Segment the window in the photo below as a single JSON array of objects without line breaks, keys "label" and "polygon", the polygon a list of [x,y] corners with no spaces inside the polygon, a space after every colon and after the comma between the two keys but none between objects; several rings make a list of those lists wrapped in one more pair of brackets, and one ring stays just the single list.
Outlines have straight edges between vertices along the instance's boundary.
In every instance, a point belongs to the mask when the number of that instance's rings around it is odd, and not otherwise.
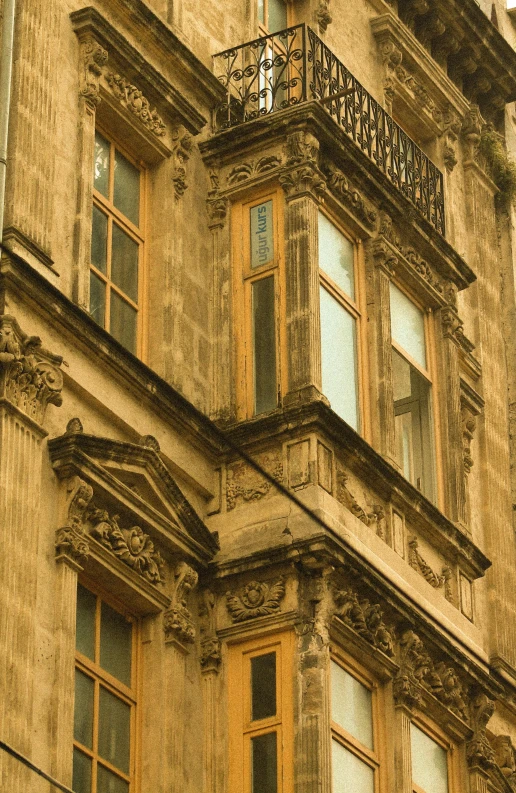
[{"label": "window", "polygon": [[140,353],[143,253],[143,172],[107,138],[97,131],[95,138],[94,183],[90,273],[90,313],[97,323],[107,330],[133,354]]},{"label": "window", "polygon": [[332,793],[376,793],[379,789],[380,761],[378,751],[377,719],[376,715],[377,701],[377,693],[371,680],[363,676],[355,669],[345,669],[340,659],[334,658],[331,661],[331,712],[332,734]]},{"label": "window", "polygon": [[329,400],[333,410],[357,431],[361,431],[360,389],[361,346],[359,342],[361,331],[361,311],[359,305],[360,287],[357,276],[357,246],[326,217],[321,211],[319,217],[319,249],[321,337],[322,391]]},{"label": "window", "polygon": [[240,366],[238,370],[244,373],[239,399],[242,417],[269,412],[278,406],[281,390],[280,383],[281,373],[280,338],[284,332],[279,323],[280,309],[283,299],[280,237],[279,230],[282,220],[280,196],[275,192],[256,200],[238,205],[234,208],[235,246],[235,261],[243,261],[243,274],[235,272],[237,298],[235,307],[236,329],[236,339]]},{"label": "window", "polygon": [[448,793],[449,789],[448,780],[449,773],[448,768],[448,752],[445,747],[433,739],[425,732],[412,722],[410,726],[411,743],[412,787],[414,793]]},{"label": "window", "polygon": [[286,28],[288,23],[287,18],[287,4],[286,0],[258,0],[258,20],[261,35],[265,35],[271,32],[275,32],[280,31]]},{"label": "window", "polygon": [[134,738],[135,708],[134,627],[126,618],[98,596],[79,585],[77,594],[75,697],[73,783],[74,793],[133,793],[133,773],[134,753],[132,749]]},{"label": "window", "polygon": [[435,502],[435,464],[430,365],[427,338],[427,322],[423,311],[404,294],[395,284],[390,282],[390,303],[392,346],[392,364],[395,426],[397,457],[404,476],[431,500]]},{"label": "window", "polygon": [[293,735],[292,668],[292,634],[286,633],[269,638],[254,640],[230,648],[228,670],[229,679],[230,777],[229,790],[233,793],[288,793],[293,789],[292,770]]}]

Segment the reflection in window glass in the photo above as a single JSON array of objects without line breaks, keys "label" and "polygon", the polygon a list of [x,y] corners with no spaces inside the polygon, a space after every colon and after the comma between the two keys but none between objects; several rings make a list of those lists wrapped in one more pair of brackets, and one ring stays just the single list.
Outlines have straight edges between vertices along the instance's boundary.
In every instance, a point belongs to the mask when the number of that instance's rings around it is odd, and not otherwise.
[{"label": "reflection in window glass", "polygon": [[251,793],[277,793],[277,732],[273,732],[258,736],[251,737],[251,758],[252,780]]},{"label": "reflection in window glass", "polygon": [[101,686],[99,698],[99,720],[98,751],[100,756],[125,773],[129,773],[130,731],[130,706],[108,691]]},{"label": "reflection in window glass", "polygon": [[323,213],[319,212],[318,218],[319,264],[321,270],[347,295],[352,299],[355,299],[354,269],[354,245],[328,219]]},{"label": "reflection in window glass", "polygon": [[413,724],[411,726],[412,780],[426,793],[448,793],[447,751],[434,741],[425,733]]},{"label": "reflection in window glass", "polygon": [[105,196],[108,197],[109,180],[110,144],[99,132],[95,132],[94,176],[94,188]]},{"label": "reflection in window glass", "polygon": [[95,623],[96,597],[90,592],[82,586],[78,584],[77,591],[76,632],[76,646],[77,650],[92,660],[94,660],[95,635]]},{"label": "reflection in window glass", "polygon": [[374,770],[367,764],[334,739],[332,742],[332,770],[333,786],[332,793],[374,793]]},{"label": "reflection in window glass", "polygon": [[139,222],[139,213],[140,171],[131,163],[116,149],[114,168],[114,205],[121,213],[137,226]]},{"label": "reflection in window glass", "polygon": [[104,327],[105,323],[106,289],[106,284],[92,272],[90,270],[90,313],[92,317],[100,326]]},{"label": "reflection in window glass", "polygon": [[100,656],[100,666],[129,687],[131,683],[131,654],[132,626],[123,616],[102,601],[101,611]]},{"label": "reflection in window glass", "polygon": [[111,309],[110,332],[129,352],[136,353],[137,311],[131,306],[113,290],[111,292]]},{"label": "reflection in window glass", "polygon": [[357,431],[359,427],[357,359],[356,330],[356,321],[342,305],[321,286],[320,293],[321,341],[322,385],[324,395],[329,399],[332,409]]},{"label": "reflection in window glass", "polygon": [[390,281],[391,328],[392,338],[398,344],[422,367],[426,369],[426,357],[424,323],[424,313],[399,289]]},{"label": "reflection in window glass", "polygon": [[287,8],[285,0],[268,0],[267,4],[268,6],[268,12],[267,29],[271,32],[281,31],[287,27]]},{"label": "reflection in window glass", "polygon": [[139,248],[138,244],[115,223],[113,223],[112,230],[112,248],[111,279],[127,296],[135,302],[138,302],[138,264]]},{"label": "reflection in window glass", "polygon": [[108,217],[95,206],[93,207],[92,222],[91,255],[91,263],[105,275],[107,271],[107,247],[108,225]]},{"label": "reflection in window glass", "polygon": [[251,286],[252,292],[252,323],[254,378],[254,399],[255,415],[277,408],[276,345],[274,275],[253,282]]},{"label": "reflection in window glass", "polygon": [[270,717],[276,715],[276,653],[273,652],[251,658],[251,682],[252,712],[251,717],[253,721]]},{"label": "reflection in window glass", "polygon": [[91,759],[79,750],[74,748],[73,755],[73,779],[72,784],[74,793],[91,793],[92,762]]},{"label": "reflection in window glass", "polygon": [[332,720],[344,729],[368,748],[373,749],[372,695],[370,690],[363,685],[338,664],[332,660],[331,665],[331,694]]},{"label": "reflection in window glass", "polygon": [[93,731],[94,686],[94,681],[89,677],[76,669],[75,678],[75,694],[74,717],[74,738],[85,747],[92,749]]}]

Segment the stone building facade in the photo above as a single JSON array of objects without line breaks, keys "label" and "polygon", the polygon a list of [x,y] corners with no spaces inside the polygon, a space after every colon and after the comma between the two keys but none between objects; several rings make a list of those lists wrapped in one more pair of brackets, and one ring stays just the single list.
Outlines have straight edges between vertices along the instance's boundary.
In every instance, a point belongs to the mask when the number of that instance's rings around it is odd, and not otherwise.
[{"label": "stone building facade", "polygon": [[210,0],[43,0],[2,0],[2,92],[11,84],[0,266],[0,693],[0,788],[7,793],[151,793],[394,793],[508,793],[516,790],[516,445],[516,280],[513,266],[516,133],[516,18],[501,0],[242,0],[229,6]]}]

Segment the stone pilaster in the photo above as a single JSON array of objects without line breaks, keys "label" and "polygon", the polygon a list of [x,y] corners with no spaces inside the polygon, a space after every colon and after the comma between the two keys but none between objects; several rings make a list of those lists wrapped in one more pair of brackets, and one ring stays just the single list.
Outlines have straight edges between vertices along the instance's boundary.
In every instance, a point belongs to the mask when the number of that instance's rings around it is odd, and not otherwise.
[{"label": "stone pilaster", "polygon": [[[40,339],[26,335],[12,316],[2,315],[0,321],[0,523],[2,529],[2,553],[0,557],[0,689],[3,693],[3,706],[0,713],[0,734],[3,740],[28,757],[32,757],[33,719],[33,690],[35,655],[37,565],[40,518],[40,498],[43,428],[46,408],[49,402],[59,405],[61,401],[62,376],[59,367],[61,360],[42,349]],[[32,772],[20,763],[9,759],[5,753],[0,754],[0,787],[13,793],[22,793],[33,788],[34,780]]]},{"label": "stone pilaster", "polygon": [[57,0],[47,0],[43,3],[34,3],[29,0],[22,0],[17,5],[17,22],[15,32],[15,41],[24,45],[16,48],[12,85],[12,106],[18,109],[10,123],[5,214],[5,242],[16,252],[34,262],[51,265],[51,236],[54,229],[54,196],[56,189],[55,171],[56,151],[56,107],[59,88],[59,59],[55,50],[59,39],[60,20]]},{"label": "stone pilaster", "polygon": [[395,723],[393,733],[395,737],[395,767],[396,789],[397,793],[412,793],[411,739],[410,733],[411,715],[409,709],[404,705],[398,705],[395,709]]}]

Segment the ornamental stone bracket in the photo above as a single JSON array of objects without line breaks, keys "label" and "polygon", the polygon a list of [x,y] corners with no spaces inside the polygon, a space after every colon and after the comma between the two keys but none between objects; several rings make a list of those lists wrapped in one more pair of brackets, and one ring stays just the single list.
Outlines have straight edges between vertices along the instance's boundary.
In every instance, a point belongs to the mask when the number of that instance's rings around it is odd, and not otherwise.
[{"label": "ornamental stone bracket", "polygon": [[52,354],[43,348],[39,337],[29,336],[22,331],[16,319],[12,315],[2,314],[0,318],[0,402],[7,402],[40,426],[43,424],[48,404],[62,405],[63,376],[60,367],[63,361],[62,357]]},{"label": "ornamental stone bracket", "polygon": [[191,612],[188,607],[188,595],[196,587],[198,580],[198,573],[184,561],[183,561],[178,563],[174,571],[172,600],[171,607],[163,616],[163,625],[166,643],[174,643],[184,649],[185,645],[193,643],[196,635]]},{"label": "ornamental stone bracket", "polygon": [[92,36],[88,36],[81,42],[81,66],[80,95],[83,97],[86,105],[94,112],[101,100],[100,91],[100,81],[108,60],[108,53]]},{"label": "ornamental stone bracket", "polygon": [[477,417],[481,414],[484,405],[484,401],[480,395],[465,381],[461,379],[461,391],[460,395],[463,448],[463,457],[464,471],[466,476],[470,473],[474,463],[472,451],[472,444],[477,425]]},{"label": "ornamental stone bracket", "polygon": [[285,595],[285,580],[283,576],[274,581],[261,581],[253,580],[235,592],[227,591],[226,596],[226,605],[233,622],[238,623],[251,619],[273,615],[280,612],[280,604]]},{"label": "ornamental stone bracket", "polygon": [[193,147],[193,137],[183,128],[179,128],[172,134],[173,144],[173,174],[172,178],[176,200],[182,197],[188,185],[186,179],[187,174],[185,166],[190,157]]},{"label": "ornamental stone bracket", "polygon": [[55,543],[56,555],[56,562],[63,562],[67,564],[78,573],[89,556],[90,548],[87,534],[84,528],[84,516],[93,495],[93,488],[78,476],[74,476],[67,481],[67,524],[56,531]]},{"label": "ornamental stone bracket", "polygon": [[323,34],[326,32],[327,28],[333,20],[331,13],[329,9],[329,0],[319,0],[318,5],[314,13],[314,19],[317,24],[319,28],[319,32]]},{"label": "ornamental stone bracket", "polygon": [[221,643],[217,636],[216,631],[215,611],[216,601],[214,593],[210,589],[206,589],[202,592],[199,610],[200,623],[201,654],[200,659],[201,671],[204,673],[218,673],[221,661]]},{"label": "ornamental stone bracket", "polygon": [[346,175],[332,164],[328,162],[323,164],[322,169],[327,179],[327,184],[328,190],[354,214],[358,220],[370,229],[374,229],[376,225],[378,214],[374,206],[359,192]]}]

